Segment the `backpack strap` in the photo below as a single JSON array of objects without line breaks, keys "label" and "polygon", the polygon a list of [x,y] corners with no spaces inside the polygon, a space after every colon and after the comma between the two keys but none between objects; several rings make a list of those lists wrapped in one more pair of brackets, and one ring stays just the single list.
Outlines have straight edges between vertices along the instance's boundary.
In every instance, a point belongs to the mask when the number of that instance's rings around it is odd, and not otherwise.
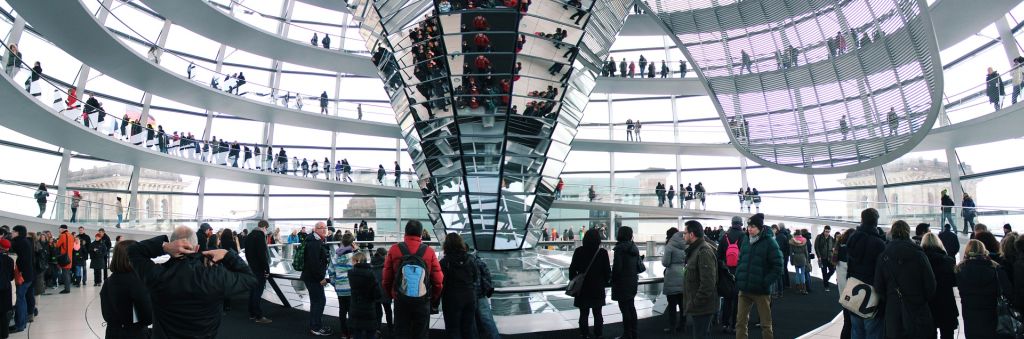
[{"label": "backpack strap", "polygon": [[410,254],[409,250],[405,242],[403,241],[404,242],[400,242],[397,244],[400,251],[403,256],[407,255],[411,255]]},{"label": "backpack strap", "polygon": [[423,257],[428,247],[427,245],[421,242],[421,243],[415,255],[418,257],[424,258]]}]

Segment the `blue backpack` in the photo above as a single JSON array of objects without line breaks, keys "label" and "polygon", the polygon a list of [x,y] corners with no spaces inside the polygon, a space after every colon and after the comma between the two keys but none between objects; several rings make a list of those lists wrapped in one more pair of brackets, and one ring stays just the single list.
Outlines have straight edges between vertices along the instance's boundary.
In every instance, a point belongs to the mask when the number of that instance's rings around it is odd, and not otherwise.
[{"label": "blue backpack", "polygon": [[409,303],[428,303],[430,300],[430,278],[427,265],[423,257],[427,249],[427,245],[421,243],[417,251],[413,255],[403,241],[397,244],[402,256],[398,263],[398,267],[395,271],[394,287],[396,290],[396,302]]}]

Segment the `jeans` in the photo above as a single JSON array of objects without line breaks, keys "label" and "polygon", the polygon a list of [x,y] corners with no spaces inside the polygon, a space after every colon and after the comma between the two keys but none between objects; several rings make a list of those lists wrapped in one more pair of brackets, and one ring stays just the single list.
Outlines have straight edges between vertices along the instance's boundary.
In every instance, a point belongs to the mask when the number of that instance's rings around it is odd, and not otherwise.
[{"label": "jeans", "polygon": [[471,338],[475,339],[477,337],[476,320],[476,300],[474,291],[471,289],[466,293],[456,293],[448,292],[442,297],[443,317],[446,331],[446,337],[456,339]]},{"label": "jeans", "polygon": [[71,210],[72,214],[71,215],[70,222],[73,223],[77,222],[77,207],[72,207]]},{"label": "jeans", "polygon": [[500,339],[500,334],[496,326],[489,300],[488,298],[482,297],[477,299],[476,308],[476,327],[487,335],[482,338],[489,339]]},{"label": "jeans", "polygon": [[347,322],[348,314],[351,308],[351,296],[342,296],[338,295],[339,314],[340,332],[343,334],[348,334],[350,333]]},{"label": "jeans", "polygon": [[15,330],[24,330],[26,327],[29,313],[34,311],[34,293],[32,293],[32,285],[33,281],[25,281],[24,283],[16,288],[16,296],[17,296],[15,308]]},{"label": "jeans", "polygon": [[310,304],[310,311],[309,330],[316,330],[324,328],[322,318],[326,302],[326,297],[324,287],[317,281],[303,281],[303,282],[309,294]]},{"label": "jeans", "polygon": [[667,295],[666,297],[668,305],[664,314],[669,319],[668,323],[669,327],[667,329],[674,332],[682,332],[685,323],[680,321],[679,317],[685,317],[682,302],[682,294],[674,294],[672,295]]},{"label": "jeans", "polygon": [[1015,104],[1017,101],[1018,97],[1020,94],[1022,85],[1020,84],[1012,84],[1012,89],[1011,104]]},{"label": "jeans", "polygon": [[942,226],[946,222],[951,225],[952,229],[956,229],[956,226],[951,211],[943,211],[941,216],[940,223],[939,225]]},{"label": "jeans", "polygon": [[41,201],[43,202],[38,202],[39,212],[40,213],[36,216],[40,219],[43,215],[45,211],[46,207],[46,201]]},{"label": "jeans", "polygon": [[598,337],[603,335],[603,316],[601,312],[601,307],[596,307],[592,308],[588,307],[579,307],[580,314],[579,319],[579,330],[581,335],[589,335],[589,327],[588,323],[589,319],[589,314],[593,312],[594,320],[594,328],[593,335]]},{"label": "jeans", "polygon": [[803,270],[804,282],[805,286],[804,287],[807,292],[812,292],[812,289],[809,284],[811,280],[810,273],[810,267],[805,267],[804,272]]},{"label": "jeans", "polygon": [[119,227],[123,220],[123,214],[119,213],[117,215],[117,227]]},{"label": "jeans", "polygon": [[261,306],[262,296],[266,283],[266,277],[261,273],[254,273],[257,283],[255,287],[250,290],[248,309],[250,317],[253,317],[258,319],[263,317],[263,312]]},{"label": "jeans", "polygon": [[737,339],[748,339],[748,328],[749,314],[753,306],[757,307],[763,339],[774,339],[770,302],[770,295],[752,294],[740,291],[739,295],[737,318],[737,322],[735,326],[736,334]]},{"label": "jeans", "polygon": [[396,324],[402,324],[395,327],[393,336],[397,338],[428,339],[429,329],[430,305],[426,303],[404,303],[395,301],[394,320]]},{"label": "jeans", "polygon": [[880,339],[884,338],[883,334],[884,330],[884,320],[879,318],[869,319],[864,319],[854,315],[850,315],[851,325],[851,337],[858,339]]},{"label": "jeans", "polygon": [[78,266],[74,266],[75,273],[79,280],[79,284],[84,285],[87,283],[87,270],[84,265],[80,265]]},{"label": "jeans", "polygon": [[703,315],[692,315],[692,338],[701,339],[710,338],[710,327],[713,314],[707,314]]},{"label": "jeans", "polygon": [[796,266],[795,269],[795,276],[793,283],[796,284],[805,284],[806,282],[804,274],[806,270],[804,266]]},{"label": "jeans", "polygon": [[972,232],[975,225],[974,217],[973,216],[969,217],[965,216],[964,219],[964,226],[963,233],[966,234]]},{"label": "jeans", "polygon": [[622,316],[623,337],[632,338],[638,338],[638,317],[633,297],[628,299],[618,301],[618,307]]},{"label": "jeans", "polygon": [[831,277],[836,271],[836,267],[826,263],[827,264],[821,265],[822,272],[823,286],[825,289],[829,289],[829,281]]}]

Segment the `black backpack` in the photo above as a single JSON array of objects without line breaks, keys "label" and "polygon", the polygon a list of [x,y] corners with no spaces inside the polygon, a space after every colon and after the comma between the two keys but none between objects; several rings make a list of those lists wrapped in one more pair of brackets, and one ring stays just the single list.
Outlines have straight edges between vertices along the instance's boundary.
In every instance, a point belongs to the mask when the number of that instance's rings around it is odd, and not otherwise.
[{"label": "black backpack", "polygon": [[467,289],[474,289],[476,285],[479,274],[479,269],[475,259],[472,255],[466,254],[463,258],[456,259],[451,256],[446,257],[442,269],[444,273],[444,284],[445,288]]}]

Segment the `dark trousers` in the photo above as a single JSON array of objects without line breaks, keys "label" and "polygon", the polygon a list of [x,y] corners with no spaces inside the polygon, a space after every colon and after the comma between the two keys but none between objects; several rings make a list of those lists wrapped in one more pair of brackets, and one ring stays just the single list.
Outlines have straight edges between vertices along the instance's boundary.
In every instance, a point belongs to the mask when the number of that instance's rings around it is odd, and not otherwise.
[{"label": "dark trousers", "polygon": [[338,296],[339,312],[339,316],[340,330],[342,334],[348,334],[350,333],[347,322],[347,317],[351,308],[351,296]]},{"label": "dark trousers", "polygon": [[374,330],[368,330],[360,329],[358,330],[354,330],[352,333],[352,337],[355,339],[371,339],[375,338],[375,334],[376,334]]},{"label": "dark trousers", "polygon": [[[0,308],[0,326],[0,338],[5,338],[5,339],[9,337],[9,327],[10,321],[8,313],[9,308]],[[6,293],[6,295],[11,295],[12,291],[9,289],[4,289],[2,293]]]},{"label": "dark trousers", "polygon": [[94,280],[96,285],[102,285],[105,278],[106,278],[107,274],[107,269],[94,269]]},{"label": "dark trousers", "polygon": [[710,338],[709,334],[710,332],[710,327],[713,314],[707,314],[703,315],[692,315],[692,338],[701,339]]},{"label": "dark trousers", "polygon": [[851,339],[851,328],[852,322],[850,313],[844,309],[842,312],[843,316],[843,326],[841,330],[840,339]]},{"label": "dark trousers", "polygon": [[394,318],[395,324],[402,324],[395,326],[394,337],[401,339],[426,339],[429,335],[429,328],[430,306],[428,303],[406,303],[395,301]]},{"label": "dark trousers", "polygon": [[603,336],[603,316],[601,312],[601,307],[579,307],[580,314],[579,319],[579,330],[581,335],[589,335],[589,327],[588,323],[589,319],[589,314],[593,312],[594,320],[594,327],[593,336]]},{"label": "dark trousers", "polygon": [[261,318],[264,316],[261,306],[262,296],[266,283],[266,279],[263,273],[261,272],[254,273],[257,283],[255,287],[250,290],[248,309],[250,317]]},{"label": "dark trousers", "polygon": [[390,299],[385,299],[385,301],[381,303],[378,303],[378,308],[377,313],[378,317],[378,321],[380,324],[380,318],[385,316],[385,322],[388,328],[393,327],[393,316],[392,303]]},{"label": "dark trousers", "polygon": [[476,317],[476,298],[474,293],[471,288],[468,293],[464,293],[451,296],[442,297],[443,316],[446,332],[446,338],[463,339],[477,338]]},{"label": "dark trousers", "polygon": [[784,255],[783,260],[784,258],[783,265],[783,286],[786,288],[791,287],[789,275],[785,273],[788,272],[788,268],[790,260],[790,256],[788,255]]},{"label": "dark trousers", "polygon": [[65,268],[61,267],[60,269],[60,273],[64,287],[65,292],[66,291],[70,290],[71,286],[71,268]]},{"label": "dark trousers", "polygon": [[633,297],[627,300],[622,300],[618,301],[618,307],[622,316],[623,336],[629,338],[638,338],[638,317]]},{"label": "dark trousers", "polygon": [[[723,296],[723,306],[721,312],[721,318],[719,322],[721,325],[730,328],[735,327],[738,307],[738,290],[734,289],[730,295]],[[730,272],[735,275],[736,271],[736,268],[729,268]]]},{"label": "dark trousers", "polygon": [[937,333],[932,333],[930,337],[931,338],[935,339],[939,338],[944,339],[955,339],[956,337],[954,334],[956,328],[950,327],[944,328],[937,328]]},{"label": "dark trousers", "polygon": [[686,321],[680,321],[680,318],[686,319],[684,318],[682,306],[682,294],[675,294],[671,295],[667,295],[666,298],[668,305],[664,314],[669,319],[668,323],[669,327],[667,328],[669,331],[682,332]]},{"label": "dark trousers", "polygon": [[823,284],[824,288],[828,289],[829,287],[829,280],[834,273],[835,273],[836,267],[832,265],[826,264],[827,265],[822,265],[821,269],[822,269]]},{"label": "dark trousers", "polygon": [[310,311],[309,330],[316,330],[324,328],[322,320],[322,317],[326,303],[326,297],[324,287],[317,281],[309,281],[303,280],[305,287],[309,293],[310,305]]}]

